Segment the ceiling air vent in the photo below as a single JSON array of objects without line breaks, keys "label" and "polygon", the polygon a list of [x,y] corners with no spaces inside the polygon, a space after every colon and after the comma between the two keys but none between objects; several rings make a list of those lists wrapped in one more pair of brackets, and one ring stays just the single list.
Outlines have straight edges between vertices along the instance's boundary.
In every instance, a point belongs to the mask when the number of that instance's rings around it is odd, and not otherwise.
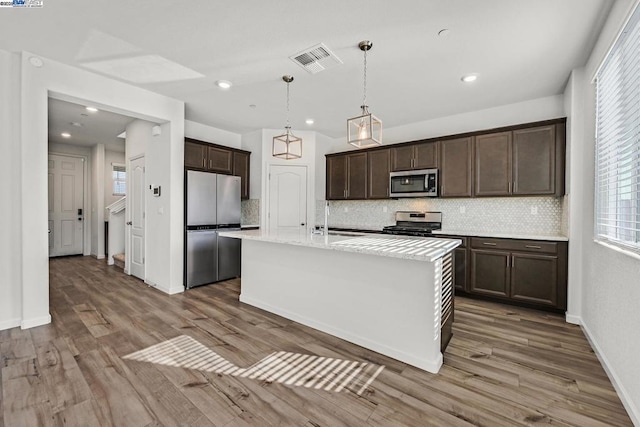
[{"label": "ceiling air vent", "polygon": [[322,43],[313,46],[298,53],[289,58],[313,75],[316,73],[343,63],[327,46]]}]

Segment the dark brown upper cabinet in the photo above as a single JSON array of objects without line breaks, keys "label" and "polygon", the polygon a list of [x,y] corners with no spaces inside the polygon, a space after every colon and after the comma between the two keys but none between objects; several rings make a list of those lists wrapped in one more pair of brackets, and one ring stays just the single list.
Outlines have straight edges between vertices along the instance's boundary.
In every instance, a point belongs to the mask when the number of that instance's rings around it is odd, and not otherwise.
[{"label": "dark brown upper cabinet", "polygon": [[226,149],[215,147],[208,147],[208,168],[210,171],[225,174],[232,174],[233,168],[233,151]]},{"label": "dark brown upper cabinet", "polygon": [[203,144],[199,143],[195,143],[190,141],[185,141],[185,148],[184,163],[186,168],[206,170],[207,166],[207,146]]},{"label": "dark brown upper cabinet", "polygon": [[440,180],[441,184],[440,197],[472,197],[473,159],[473,137],[466,137],[457,139],[445,140],[440,142]]},{"label": "dark brown upper cabinet", "polygon": [[391,171],[398,171],[434,168],[438,168],[438,140],[431,142],[425,142],[408,145],[404,145],[391,148]]},{"label": "dark brown upper cabinet", "polygon": [[512,194],[517,195],[551,195],[555,194],[560,195],[564,193],[562,178],[557,179],[563,172],[564,155],[564,146],[561,140],[559,145],[556,136],[558,125],[545,126],[525,129],[513,130],[513,175]]},{"label": "dark brown upper cabinet", "polygon": [[474,161],[475,175],[475,181],[474,196],[507,196],[511,194],[511,174],[512,164],[511,159],[512,131],[491,134],[477,135],[475,141],[475,157]]},{"label": "dark brown upper cabinet", "polygon": [[241,177],[241,200],[249,199],[249,190],[250,168],[250,154],[246,152],[234,151],[233,154],[233,175]]},{"label": "dark brown upper cabinet", "polygon": [[367,171],[368,169],[367,196],[368,199],[382,199],[389,198],[389,179],[391,160],[390,161],[391,156],[390,149],[379,149],[377,150],[372,150],[368,152],[368,160]]},{"label": "dark brown upper cabinet", "polygon": [[198,170],[233,175],[241,177],[241,199],[249,199],[249,190],[250,152],[233,148],[222,146],[188,138],[185,138],[185,148],[184,161],[185,169]]},{"label": "dark brown upper cabinet", "polygon": [[367,193],[367,152],[362,152],[344,154],[326,157],[326,175],[326,196],[328,200],[366,199]]}]

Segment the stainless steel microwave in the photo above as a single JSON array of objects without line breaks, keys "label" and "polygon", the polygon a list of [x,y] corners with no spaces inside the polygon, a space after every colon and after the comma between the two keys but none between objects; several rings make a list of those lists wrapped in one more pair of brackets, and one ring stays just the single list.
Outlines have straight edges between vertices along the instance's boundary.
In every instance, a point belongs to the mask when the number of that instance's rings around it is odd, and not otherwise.
[{"label": "stainless steel microwave", "polygon": [[410,171],[394,172],[390,172],[390,198],[421,197],[438,197],[438,169],[423,169]]}]

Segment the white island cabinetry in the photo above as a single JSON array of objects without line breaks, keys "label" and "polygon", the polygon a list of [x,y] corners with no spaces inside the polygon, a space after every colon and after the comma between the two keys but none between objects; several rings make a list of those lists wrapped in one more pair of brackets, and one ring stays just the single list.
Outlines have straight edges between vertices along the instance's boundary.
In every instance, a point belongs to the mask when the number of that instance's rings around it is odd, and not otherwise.
[{"label": "white island cabinetry", "polygon": [[271,233],[260,230],[220,233],[225,237],[242,238],[242,273],[240,301],[279,315],[428,371],[437,373],[442,363],[441,344],[441,328],[452,317],[452,277],[451,252],[460,244],[460,240],[415,238],[383,235],[313,235],[302,233]]}]

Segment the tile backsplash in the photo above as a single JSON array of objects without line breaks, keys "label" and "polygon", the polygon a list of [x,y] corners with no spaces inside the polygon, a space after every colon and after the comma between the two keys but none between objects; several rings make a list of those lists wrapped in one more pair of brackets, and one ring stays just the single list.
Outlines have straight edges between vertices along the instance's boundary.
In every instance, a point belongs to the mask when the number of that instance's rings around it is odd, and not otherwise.
[{"label": "tile backsplash", "polygon": [[260,199],[249,199],[241,201],[241,225],[260,225]]},{"label": "tile backsplash", "polygon": [[[401,210],[430,211],[439,211],[443,213],[443,229],[454,231],[511,233],[554,236],[565,235],[567,218],[563,211],[567,204],[563,198],[541,197],[477,198],[453,199],[435,199],[421,198],[390,200],[330,201],[329,227],[336,227],[380,230],[383,226],[395,224],[394,213]],[[316,224],[321,225],[324,221],[324,199],[316,202]]]}]

